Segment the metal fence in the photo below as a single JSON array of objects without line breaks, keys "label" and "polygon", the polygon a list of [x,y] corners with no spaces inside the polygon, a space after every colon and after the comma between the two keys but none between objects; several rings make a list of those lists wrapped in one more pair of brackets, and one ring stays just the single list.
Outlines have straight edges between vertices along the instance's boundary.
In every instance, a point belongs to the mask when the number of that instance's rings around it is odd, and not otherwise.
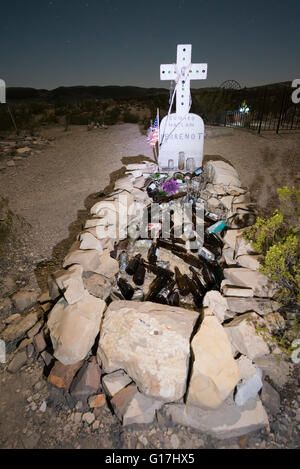
[{"label": "metal fence", "polygon": [[285,88],[275,106],[271,95],[267,88],[266,88],[263,93],[260,106],[255,110],[251,110],[246,114],[239,111],[227,111],[224,118],[224,126],[235,127],[241,127],[255,130],[259,133],[262,131],[274,130],[277,134],[281,130],[300,130],[300,104],[294,104],[291,99],[292,89],[290,88]]}]

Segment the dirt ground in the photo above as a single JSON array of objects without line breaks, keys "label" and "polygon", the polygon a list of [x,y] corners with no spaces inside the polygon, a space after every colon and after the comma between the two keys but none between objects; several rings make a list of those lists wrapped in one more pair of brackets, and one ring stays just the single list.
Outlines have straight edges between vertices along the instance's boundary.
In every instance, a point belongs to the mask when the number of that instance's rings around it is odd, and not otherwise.
[{"label": "dirt ground", "polygon": [[[23,285],[42,288],[49,272],[60,268],[60,263],[79,231],[95,199],[118,173],[123,163],[141,154],[153,159],[152,149],[146,145],[145,137],[141,134],[136,124],[121,124],[106,129],[87,132],[86,127],[74,126],[64,133],[61,128],[43,129],[41,135],[55,137],[54,144],[17,162],[17,166],[0,172],[0,196],[8,197],[10,209],[25,219],[26,227],[18,232],[19,243],[14,252],[7,252],[7,256],[0,261],[2,282],[0,296],[7,296]],[[138,443],[146,447],[169,448],[171,444],[171,435],[176,433],[181,447],[199,448],[220,447],[241,448],[236,439],[225,442],[216,442],[198,433],[180,427],[176,431],[166,425],[158,429],[154,424],[145,430],[131,429],[124,432],[114,417],[108,413],[103,415],[98,432],[93,432],[89,427],[78,430],[68,420],[69,412],[57,403],[58,396],[50,396],[56,406],[47,408],[46,414],[36,411],[31,405],[32,401],[40,402],[48,392],[47,383],[41,382],[42,364],[31,361],[27,370],[14,375],[5,372],[0,367],[0,448],[90,448],[135,448]],[[300,175],[300,132],[276,134],[266,131],[262,136],[240,129],[206,127],[204,161],[218,156],[231,163],[237,170],[244,186],[249,187],[253,200],[257,202],[262,213],[270,213],[276,205],[276,188],[285,185],[298,185]],[[246,447],[269,447],[260,433],[248,438]],[[270,447],[280,447],[281,443],[276,442],[274,432]],[[143,435],[148,443],[143,442]]]}]

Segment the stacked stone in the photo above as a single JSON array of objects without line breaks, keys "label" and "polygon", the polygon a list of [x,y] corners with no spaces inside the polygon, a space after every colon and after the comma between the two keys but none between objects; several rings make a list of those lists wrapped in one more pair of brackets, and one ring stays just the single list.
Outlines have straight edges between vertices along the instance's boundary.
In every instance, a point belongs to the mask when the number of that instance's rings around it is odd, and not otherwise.
[{"label": "stacked stone", "polygon": [[[164,412],[176,423],[190,426],[222,439],[241,435],[268,425],[268,418],[258,394],[263,386],[263,376],[259,364],[271,353],[273,357],[279,350],[271,350],[270,343],[257,334],[257,327],[277,327],[282,318],[277,312],[279,305],[273,300],[274,286],[259,271],[259,259],[242,237],[242,230],[229,229],[224,238],[223,256],[227,264],[221,292],[211,290],[205,295],[203,315],[196,311],[149,302],[115,300],[112,294],[115,277],[119,270],[119,262],[110,255],[118,242],[128,236],[118,229],[113,237],[109,231],[109,217],[114,220],[125,194],[127,206],[132,204],[128,224],[135,221],[135,203],[142,202],[146,205],[151,202],[143,188],[146,176],[156,171],[155,164],[146,163],[139,165],[127,165],[127,175],[116,182],[113,194],[92,206],[91,217],[64,260],[63,269],[53,274],[48,282],[49,291],[38,299],[44,311],[49,313],[46,327],[53,349],[53,357],[41,346],[35,345],[42,355],[47,366],[52,366],[48,381],[75,400],[88,403],[90,411],[85,414],[86,424],[93,424],[97,410],[109,400],[112,408],[123,425],[149,423],[153,421],[157,412]],[[228,164],[217,161],[207,163],[205,171],[208,176],[207,193],[214,191],[214,196],[206,199],[210,208],[213,198],[226,208],[229,219],[235,214],[243,193],[236,171]],[[31,322],[29,314],[24,329],[28,330],[39,320],[36,316]]]}]

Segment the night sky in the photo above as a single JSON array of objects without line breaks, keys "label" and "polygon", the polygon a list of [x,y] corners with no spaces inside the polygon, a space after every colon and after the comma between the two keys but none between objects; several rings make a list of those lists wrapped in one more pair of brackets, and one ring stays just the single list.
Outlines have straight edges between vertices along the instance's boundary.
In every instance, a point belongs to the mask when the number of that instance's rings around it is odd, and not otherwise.
[{"label": "night sky", "polygon": [[300,78],[300,48],[299,43],[300,21],[300,0],[271,1],[267,0],[238,1],[188,0],[161,0],[157,1],[129,0],[1,0],[0,5],[0,77],[6,81],[8,86],[25,86],[52,89],[58,86],[87,85],[130,85],[146,87],[169,87],[169,82],[159,82],[159,67],[161,63],[173,63],[176,59],[176,44],[193,43],[192,62],[208,62],[208,80],[193,82],[192,87],[218,86],[226,79],[236,79],[245,87]]}]

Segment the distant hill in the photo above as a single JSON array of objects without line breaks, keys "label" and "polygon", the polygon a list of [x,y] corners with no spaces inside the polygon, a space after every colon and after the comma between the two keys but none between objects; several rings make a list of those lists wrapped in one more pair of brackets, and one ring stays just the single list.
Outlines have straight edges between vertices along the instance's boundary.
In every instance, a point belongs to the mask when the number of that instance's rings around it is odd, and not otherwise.
[{"label": "distant hill", "polygon": [[71,87],[59,87],[53,90],[36,89],[32,88],[13,87],[7,88],[7,99],[10,101],[33,101],[62,102],[82,101],[92,99],[105,99],[128,98],[135,98],[164,94],[168,94],[169,90],[162,88],[146,88],[130,86],[73,86]]},{"label": "distant hill", "polygon": [[[56,103],[104,99],[141,98],[169,94],[169,89],[163,88],[147,88],[131,86],[73,86],[71,87],[61,87],[51,90],[17,87],[11,87],[7,89],[7,99],[11,102],[34,101],[39,101],[52,103]],[[277,94],[284,87],[291,86],[291,82],[284,82],[267,85],[264,85],[240,89],[237,94],[252,94],[260,93],[267,86],[270,92]],[[205,87],[207,88],[192,89],[193,94],[198,94],[214,92],[221,89],[217,87]]]}]

